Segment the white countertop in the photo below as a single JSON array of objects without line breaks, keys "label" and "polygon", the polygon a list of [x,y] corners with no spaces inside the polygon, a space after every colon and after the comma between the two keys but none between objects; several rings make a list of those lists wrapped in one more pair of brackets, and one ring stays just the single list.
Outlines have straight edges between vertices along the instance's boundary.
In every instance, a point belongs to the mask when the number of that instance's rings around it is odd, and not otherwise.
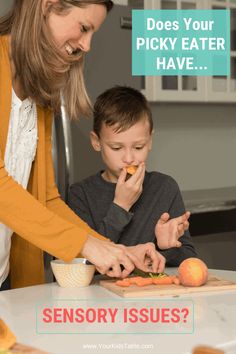
[{"label": "white countertop", "polygon": [[[188,295],[181,295],[177,299],[191,299],[194,304],[194,329],[193,333],[187,334],[129,334],[125,333],[121,334],[38,334],[36,328],[36,305],[40,302],[64,299],[98,299],[101,301],[107,299],[120,299],[124,304],[127,300],[119,297],[96,284],[94,284],[86,288],[68,289],[59,288],[56,283],[48,284],[13,290],[0,292],[0,316],[9,326],[17,337],[18,342],[36,347],[54,354],[85,353],[124,353],[135,354],[139,353],[178,354],[185,354],[190,353],[193,347],[201,344],[214,346],[224,349],[226,354],[236,354],[236,290],[224,291],[216,293],[203,293]],[[236,272],[230,271],[210,270],[211,273],[223,278],[236,281]],[[175,272],[175,269],[166,269],[167,273]],[[168,301],[171,297],[161,298]],[[102,323],[100,328],[102,333]],[[172,297],[172,301],[176,299]]]},{"label": "white countertop", "polygon": [[206,189],[202,190],[182,191],[182,195],[185,205],[186,209],[191,211],[193,213],[202,213],[212,211],[231,210],[236,208],[236,187],[226,187],[224,188]]}]

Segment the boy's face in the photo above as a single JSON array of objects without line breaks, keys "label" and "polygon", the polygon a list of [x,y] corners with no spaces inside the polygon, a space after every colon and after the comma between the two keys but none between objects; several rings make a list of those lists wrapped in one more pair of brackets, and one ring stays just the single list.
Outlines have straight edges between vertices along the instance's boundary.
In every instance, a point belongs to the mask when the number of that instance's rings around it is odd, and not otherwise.
[{"label": "boy's face", "polygon": [[116,183],[123,168],[132,165],[138,165],[142,162],[146,162],[152,143],[152,135],[150,132],[150,127],[148,119],[145,118],[125,131],[121,132],[115,132],[116,126],[107,126],[103,122],[99,137],[93,132],[91,132],[91,142],[95,150],[101,152],[102,158],[106,166],[106,177],[112,182]]}]

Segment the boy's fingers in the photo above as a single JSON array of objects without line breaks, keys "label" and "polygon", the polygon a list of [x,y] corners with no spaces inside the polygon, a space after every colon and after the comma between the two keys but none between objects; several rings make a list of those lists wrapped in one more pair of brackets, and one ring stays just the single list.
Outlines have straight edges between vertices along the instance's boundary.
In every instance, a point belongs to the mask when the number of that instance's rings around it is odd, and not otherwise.
[{"label": "boy's fingers", "polygon": [[[182,224],[188,228],[189,227],[189,223],[188,220],[190,216],[191,213],[189,211],[184,214],[180,216],[173,219],[172,220],[176,222],[178,225],[182,225]],[[158,221],[158,223],[163,225],[164,224],[170,219],[170,215],[166,212],[164,213],[163,213]]]},{"label": "boy's fingers", "polygon": [[176,241],[176,245],[175,246],[176,248],[180,248],[182,245],[183,244],[179,241]]},{"label": "boy's fingers", "polygon": [[[186,221],[187,221],[190,215],[190,213],[188,212],[186,213],[185,213],[182,215],[171,220],[175,220],[178,224],[182,224]],[[185,215],[188,213],[189,213],[189,215]]]},{"label": "boy's fingers", "polygon": [[190,222],[186,221],[183,223],[184,229],[184,230],[188,230],[189,228],[189,223]]},{"label": "boy's fingers", "polygon": [[185,225],[182,224],[178,225],[178,238],[184,235],[185,229],[184,230],[184,226]]},{"label": "boy's fingers", "polygon": [[121,184],[124,183],[126,178],[127,172],[125,168],[123,168],[120,174],[118,179],[117,184]]},{"label": "boy's fingers", "polygon": [[181,237],[183,235],[185,231],[189,229],[189,223],[188,221],[184,221],[183,223],[178,224],[177,229],[178,227],[178,233]]},{"label": "boy's fingers", "polygon": [[185,214],[186,218],[186,220],[188,220],[191,214],[188,210]]},{"label": "boy's fingers", "polygon": [[142,174],[143,176],[145,171],[145,167],[144,163],[140,163],[140,164],[137,169],[135,173],[130,177],[129,182],[131,182],[135,184],[136,184],[139,179],[142,178]]},{"label": "boy's fingers", "polygon": [[158,222],[160,224],[158,225],[163,225],[164,224],[169,220],[170,216],[170,215],[166,212],[162,214]]}]

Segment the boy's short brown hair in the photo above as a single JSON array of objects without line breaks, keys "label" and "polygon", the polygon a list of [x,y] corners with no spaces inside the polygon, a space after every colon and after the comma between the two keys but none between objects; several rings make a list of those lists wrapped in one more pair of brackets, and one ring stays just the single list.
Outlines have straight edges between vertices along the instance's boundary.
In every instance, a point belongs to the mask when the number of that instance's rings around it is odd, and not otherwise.
[{"label": "boy's short brown hair", "polygon": [[144,118],[148,119],[150,126],[150,134],[153,129],[153,125],[152,114],[150,108],[146,99],[143,94],[139,91],[133,88],[125,86],[116,86],[103,92],[97,99],[94,106],[94,114],[93,129],[95,133],[99,136],[103,122],[104,123],[109,126],[117,125],[115,131],[120,132],[125,131]]}]

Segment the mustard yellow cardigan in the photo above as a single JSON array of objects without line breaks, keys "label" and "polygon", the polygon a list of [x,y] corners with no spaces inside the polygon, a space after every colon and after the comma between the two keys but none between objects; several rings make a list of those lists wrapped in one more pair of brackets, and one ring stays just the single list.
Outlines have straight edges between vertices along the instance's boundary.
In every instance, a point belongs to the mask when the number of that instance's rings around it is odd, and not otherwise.
[{"label": "mustard yellow cardigan", "polygon": [[9,176],[4,167],[4,159],[11,105],[12,88],[8,41],[7,36],[1,36],[0,41],[0,222],[5,224],[16,232],[12,238],[10,266],[12,288],[44,283],[43,250],[68,262],[78,255],[89,234],[101,239],[107,240],[94,231],[70,210],[60,198],[57,188],[55,184],[51,150],[52,111],[37,107],[38,123],[38,140],[36,157],[32,167],[28,190],[25,190]]}]

